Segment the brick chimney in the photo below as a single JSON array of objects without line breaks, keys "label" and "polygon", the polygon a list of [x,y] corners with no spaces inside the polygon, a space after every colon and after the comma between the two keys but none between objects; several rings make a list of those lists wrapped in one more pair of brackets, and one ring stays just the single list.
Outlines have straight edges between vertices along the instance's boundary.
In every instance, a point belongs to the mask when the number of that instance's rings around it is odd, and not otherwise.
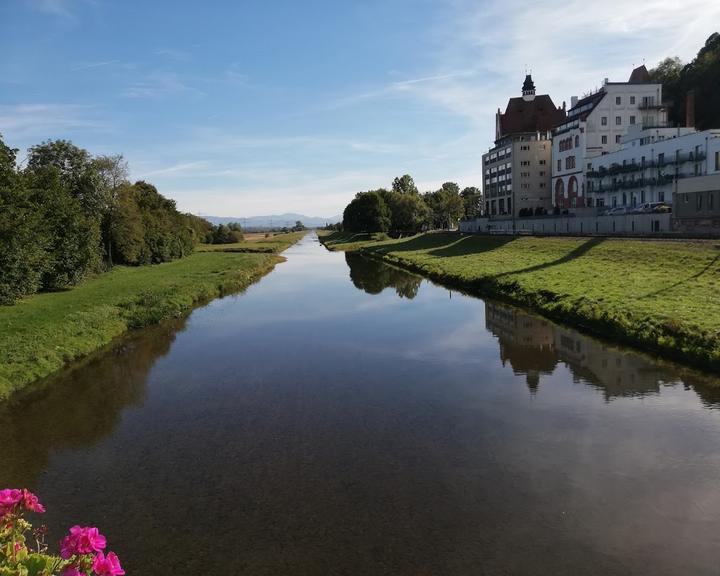
[{"label": "brick chimney", "polygon": [[686,127],[695,127],[695,90],[689,90],[686,95]]}]

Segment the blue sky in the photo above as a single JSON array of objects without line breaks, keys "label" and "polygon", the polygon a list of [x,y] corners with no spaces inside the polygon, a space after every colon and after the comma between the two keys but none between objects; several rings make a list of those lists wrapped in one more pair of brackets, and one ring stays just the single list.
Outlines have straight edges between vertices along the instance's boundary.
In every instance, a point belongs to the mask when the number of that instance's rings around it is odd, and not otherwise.
[{"label": "blue sky", "polygon": [[47,138],[67,138],[95,153],[123,153],[130,163],[131,177],[151,181],[184,210],[207,215],[245,216],[292,211],[321,216],[338,215],[356,191],[388,185],[394,176],[410,172],[422,190],[434,189],[447,180],[480,187],[481,155],[494,138],[494,112],[519,92],[526,67],[531,69],[539,93],[549,93],[557,104],[597,87],[604,77],[624,81],[635,64],[653,65],[669,54],[690,60],[711,33],[720,29],[720,3],[715,0],[654,0],[632,3],[617,0],[589,3],[584,1],[456,0],[271,1],[91,0],[0,0],[0,132],[7,143],[22,150]]}]

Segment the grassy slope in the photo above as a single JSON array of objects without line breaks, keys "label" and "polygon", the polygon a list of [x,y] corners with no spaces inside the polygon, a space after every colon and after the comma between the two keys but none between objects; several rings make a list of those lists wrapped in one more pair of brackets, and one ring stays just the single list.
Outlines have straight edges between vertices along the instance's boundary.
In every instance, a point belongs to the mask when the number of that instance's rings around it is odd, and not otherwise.
[{"label": "grassy slope", "polygon": [[[463,234],[431,234],[384,242],[363,242],[363,252],[418,271],[430,277],[476,293],[498,295],[533,308],[551,316],[608,337],[654,350],[669,356],[715,370],[720,370],[720,244],[713,242],[608,239],[598,238],[547,238],[462,235]],[[322,239],[337,249],[343,249],[347,239],[339,234]]]},{"label": "grassy slope", "polygon": [[221,253],[196,253],[184,259],[159,265],[138,267],[117,267],[112,271],[88,280],[70,291],[32,295],[13,306],[0,307],[0,399],[53,372],[73,360],[92,353],[129,329],[145,326],[185,313],[198,303],[226,293],[243,289],[267,272],[283,258],[274,255]]},{"label": "grassy slope", "polygon": [[302,238],[307,232],[290,232],[292,233],[279,234],[266,238],[259,235],[250,235],[250,239],[238,243],[210,245],[204,244],[199,246],[197,250],[201,252],[237,252],[244,253],[248,252],[269,253],[277,253],[281,252]]}]

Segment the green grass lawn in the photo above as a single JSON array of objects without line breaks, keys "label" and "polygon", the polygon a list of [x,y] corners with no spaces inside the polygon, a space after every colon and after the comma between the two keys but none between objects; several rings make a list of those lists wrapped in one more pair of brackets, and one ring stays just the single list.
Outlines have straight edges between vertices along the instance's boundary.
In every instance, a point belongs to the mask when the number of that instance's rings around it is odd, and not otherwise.
[{"label": "green grass lawn", "polygon": [[[262,236],[258,238],[248,239],[242,242],[229,244],[203,244],[198,246],[197,251],[202,252],[236,252],[245,253],[249,252],[254,253],[278,253],[284,250],[301,239],[307,232],[294,232],[283,234],[279,234],[266,238]],[[253,237],[259,235],[247,235]]]},{"label": "green grass lawn", "polygon": [[[404,239],[381,242],[362,241],[360,246],[363,252],[415,270],[429,277],[479,294],[498,295],[540,311],[551,317],[582,327],[601,335],[657,351],[665,355],[714,370],[720,370],[720,241],[633,240],[598,238],[551,238],[465,235],[457,233],[433,233]],[[348,244],[345,236],[337,235],[322,239],[341,249]]]},{"label": "green grass lawn", "polygon": [[266,273],[283,258],[275,255],[216,252],[199,252],[177,261],[152,266],[132,267],[116,267],[112,271],[87,280],[70,291],[38,294],[25,298],[15,305],[0,307],[0,398],[4,398],[34,381],[49,375],[74,360],[94,352],[128,330],[159,322],[164,319],[184,314],[198,303],[223,294],[241,290]]},{"label": "green grass lawn", "polygon": [[342,232],[318,231],[319,240],[330,250],[335,251],[355,251],[367,246],[389,239],[388,235],[381,233],[356,233]]}]

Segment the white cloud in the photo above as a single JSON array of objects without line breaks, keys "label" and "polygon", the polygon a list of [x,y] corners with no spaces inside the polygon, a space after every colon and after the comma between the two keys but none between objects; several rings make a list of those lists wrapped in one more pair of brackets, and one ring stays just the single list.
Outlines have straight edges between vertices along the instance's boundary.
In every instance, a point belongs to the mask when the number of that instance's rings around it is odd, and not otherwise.
[{"label": "white cloud", "polygon": [[136,99],[160,99],[177,95],[184,94],[198,96],[205,96],[204,92],[190,85],[181,79],[178,74],[171,72],[155,72],[147,75],[143,80],[134,82],[121,92],[124,97]]},{"label": "white cloud", "polygon": [[0,131],[7,142],[24,144],[29,140],[33,141],[66,137],[73,131],[79,130],[88,131],[105,131],[109,129],[106,123],[97,119],[97,108],[93,106],[56,104],[20,104],[16,105],[0,105]]}]

